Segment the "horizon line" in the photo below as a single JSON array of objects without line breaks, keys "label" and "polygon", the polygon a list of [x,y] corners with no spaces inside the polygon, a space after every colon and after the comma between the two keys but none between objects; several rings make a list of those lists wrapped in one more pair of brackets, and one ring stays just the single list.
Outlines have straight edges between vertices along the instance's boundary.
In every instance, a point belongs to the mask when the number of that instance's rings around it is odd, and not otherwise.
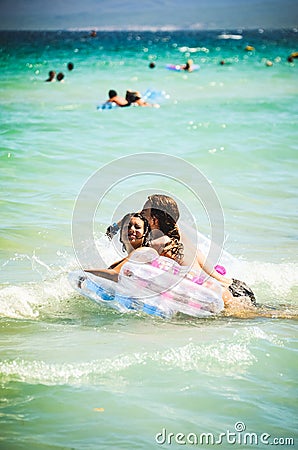
[{"label": "horizon line", "polygon": [[126,31],[136,31],[134,32],[147,31],[155,32],[160,31],[168,32],[175,31],[188,31],[192,32],[205,31],[215,31],[229,33],[229,31],[236,31],[240,34],[245,31],[250,30],[258,31],[261,33],[268,31],[280,30],[298,32],[298,28],[294,26],[292,27],[262,27],[258,26],[254,27],[244,27],[236,26],[233,28],[201,27],[194,28],[188,27],[183,28],[172,26],[163,26],[159,27],[155,26],[145,26],[139,27],[139,26],[117,27],[109,26],[99,27],[95,27],[89,26],[87,27],[77,27],[55,28],[0,28],[0,32],[3,31],[11,31],[15,32],[22,31],[50,31],[57,32],[61,31],[78,32],[103,32]]}]

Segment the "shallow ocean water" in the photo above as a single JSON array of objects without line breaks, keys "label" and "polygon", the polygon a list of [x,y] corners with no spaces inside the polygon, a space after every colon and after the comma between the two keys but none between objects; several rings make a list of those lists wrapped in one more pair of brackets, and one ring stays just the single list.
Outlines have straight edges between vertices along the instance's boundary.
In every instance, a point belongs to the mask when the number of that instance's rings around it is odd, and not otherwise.
[{"label": "shallow ocean water", "polygon": [[[297,32],[272,31],[242,31],[242,39],[219,39],[220,32],[138,32],[100,33],[92,40],[86,32],[0,33],[1,101],[1,188],[0,271],[1,357],[1,428],[0,449],[79,449],[182,447],[169,433],[189,435],[189,441],[184,446],[194,447],[190,434],[214,433],[214,439],[230,430],[242,444],[245,432],[257,434],[249,448],[268,448],[261,433],[270,433],[269,444],[275,439],[297,439],[295,423],[296,414],[297,288],[297,62],[287,63],[288,54],[297,50]],[[218,196],[225,218],[225,250],[241,260],[241,275],[253,288],[260,304],[275,308],[269,316],[198,319],[176,318],[170,322],[142,316],[124,315],[99,307],[74,293],[67,280],[68,271],[77,269],[71,234],[72,213],[75,201],[89,177],[100,169],[102,186],[109,182],[109,172],[102,171],[103,166],[120,157],[147,152],[155,152],[157,173],[161,153],[176,157],[190,163],[206,177]],[[108,192],[96,216],[96,236],[101,235],[132,194],[141,193],[134,207],[140,208],[147,192],[166,190],[186,204],[204,235],[211,233],[207,215],[194,196],[175,180],[146,173],[121,181],[132,167],[119,164],[119,183]],[[96,109],[106,98],[111,87],[123,95],[128,88],[144,92],[149,88],[155,93],[161,108],[132,108],[100,111]],[[184,63],[190,56],[201,69],[188,74],[165,70],[166,63]],[[51,69],[65,72],[65,83],[43,83]],[[174,166],[177,179],[191,175]],[[224,449],[235,445],[225,437],[221,445]],[[66,65],[71,60],[75,69],[68,73]],[[245,52],[245,45],[254,45],[255,51]],[[153,70],[147,66],[152,59],[157,64]],[[161,442],[165,434],[155,437],[166,429],[166,443]],[[274,63],[270,68],[265,65],[267,58]]]}]

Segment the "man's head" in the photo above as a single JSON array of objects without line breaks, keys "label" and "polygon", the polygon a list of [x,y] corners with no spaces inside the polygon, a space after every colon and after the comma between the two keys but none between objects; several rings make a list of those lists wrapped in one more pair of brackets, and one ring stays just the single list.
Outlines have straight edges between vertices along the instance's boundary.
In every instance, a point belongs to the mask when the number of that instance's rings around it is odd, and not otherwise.
[{"label": "man's head", "polygon": [[110,99],[116,96],[117,96],[117,92],[114,90],[110,90],[108,93]]},{"label": "man's head", "polygon": [[178,220],[180,215],[177,203],[174,199],[166,195],[160,194],[154,194],[149,196],[143,207],[143,214],[145,211],[148,217],[148,210],[151,216],[157,214],[155,213],[159,211],[163,213],[168,215],[176,223]]},{"label": "man's head", "polygon": [[57,77],[56,77],[58,81],[62,81],[64,78],[64,74],[61,72],[60,71],[57,75]]},{"label": "man's head", "polygon": [[142,214],[146,217],[149,222],[151,229],[160,229],[164,234],[168,235],[169,231],[174,228],[180,216],[178,206],[175,200],[167,195],[159,194],[154,194],[149,196],[143,207]]},{"label": "man's head", "polygon": [[184,254],[183,245],[180,241],[180,233],[176,222],[177,222],[180,216],[178,206],[175,200],[167,195],[159,194],[156,194],[149,196],[143,207],[142,214],[146,217],[153,232],[151,235],[154,240],[154,232],[158,231],[162,235],[168,236],[172,242],[167,243],[167,249],[165,253],[165,246],[163,250],[164,255],[169,257],[180,263],[183,259]]}]

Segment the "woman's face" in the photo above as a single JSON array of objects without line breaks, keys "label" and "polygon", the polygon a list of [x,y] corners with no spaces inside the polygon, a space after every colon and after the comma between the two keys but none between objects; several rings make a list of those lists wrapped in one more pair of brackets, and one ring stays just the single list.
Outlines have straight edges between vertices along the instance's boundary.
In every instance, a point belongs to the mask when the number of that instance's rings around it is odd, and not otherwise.
[{"label": "woman's face", "polygon": [[137,217],[132,217],[129,222],[125,223],[122,229],[122,241],[126,247],[129,253],[129,249],[135,249],[141,246],[143,242],[144,228],[144,221]]}]

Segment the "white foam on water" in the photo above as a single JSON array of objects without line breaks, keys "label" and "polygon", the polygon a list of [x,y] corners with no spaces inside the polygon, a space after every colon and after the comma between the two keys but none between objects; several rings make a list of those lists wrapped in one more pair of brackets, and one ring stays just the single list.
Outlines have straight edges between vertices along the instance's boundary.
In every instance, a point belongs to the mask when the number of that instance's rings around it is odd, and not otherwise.
[{"label": "white foam on water", "polygon": [[45,361],[17,359],[12,361],[6,360],[0,362],[0,370],[2,381],[9,381],[14,380],[34,384],[56,385],[61,384],[79,385],[100,383],[105,376],[120,373],[131,367],[142,366],[153,362],[162,368],[169,367],[175,367],[183,371],[216,372],[224,367],[229,375],[238,374],[257,360],[245,343],[218,342],[213,344],[197,345],[190,343],[181,347],[168,349],[163,351],[136,352],[131,354],[124,354],[109,358],[87,362],[61,363],[50,363]]}]

